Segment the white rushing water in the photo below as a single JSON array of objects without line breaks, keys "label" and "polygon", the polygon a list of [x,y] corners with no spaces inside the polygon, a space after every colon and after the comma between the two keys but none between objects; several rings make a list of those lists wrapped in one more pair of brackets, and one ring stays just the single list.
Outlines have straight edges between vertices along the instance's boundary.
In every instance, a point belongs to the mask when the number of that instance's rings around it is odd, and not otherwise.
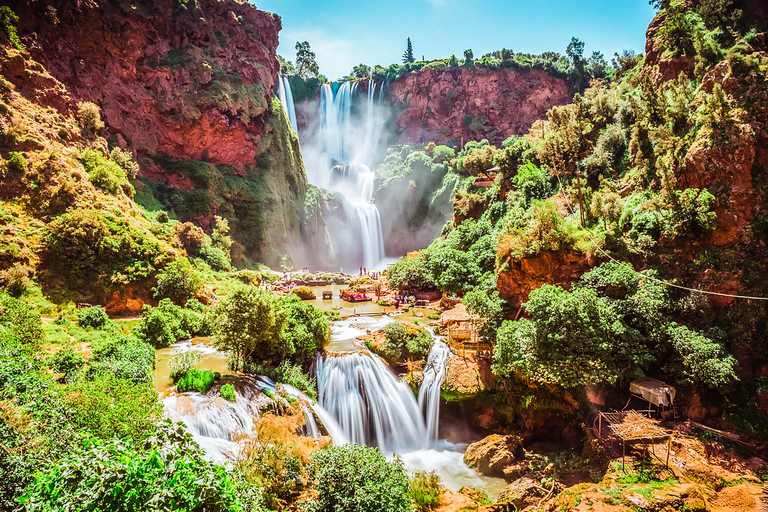
[{"label": "white rushing water", "polygon": [[427,432],[431,440],[437,439],[438,433],[440,391],[445,374],[446,368],[446,362],[450,354],[450,349],[444,342],[438,339],[435,342],[427,360],[427,364],[423,371],[423,380],[419,391],[418,404],[425,417]]},{"label": "white rushing water", "polygon": [[[320,188],[340,193],[351,207],[350,215],[355,218],[355,225],[348,226],[348,237],[350,247],[336,247],[340,253],[353,255],[346,263],[373,269],[385,258],[382,225],[379,210],[373,202],[374,188],[374,174],[370,169],[378,149],[384,124],[384,111],[381,107],[383,96],[383,86],[379,87],[372,79],[368,84],[365,108],[353,109],[353,104],[361,99],[356,100],[359,83],[352,81],[339,84],[322,84],[320,91],[318,125],[306,128],[313,132],[302,138],[302,152],[306,165],[308,182]],[[288,79],[280,76],[277,86],[277,93],[295,130],[297,129],[295,108]]]},{"label": "white rushing water", "polygon": [[298,128],[295,108],[293,96],[289,80],[284,76],[279,76],[277,82],[278,96],[293,129],[298,135]]}]

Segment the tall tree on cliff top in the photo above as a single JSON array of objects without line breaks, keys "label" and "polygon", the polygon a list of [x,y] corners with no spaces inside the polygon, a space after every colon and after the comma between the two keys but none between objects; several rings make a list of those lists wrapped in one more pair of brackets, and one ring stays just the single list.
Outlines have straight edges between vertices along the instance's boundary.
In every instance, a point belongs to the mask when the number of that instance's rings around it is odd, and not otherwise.
[{"label": "tall tree on cliff top", "polygon": [[307,79],[308,78],[318,77],[319,73],[319,67],[315,59],[315,53],[311,51],[309,41],[305,41],[303,42],[297,42],[295,48],[297,52],[295,64],[297,74],[303,78]]},{"label": "tall tree on cliff top", "polygon": [[410,38],[407,38],[407,47],[402,59],[404,64],[408,63],[412,63],[416,61],[415,60],[413,53],[412,44]]}]

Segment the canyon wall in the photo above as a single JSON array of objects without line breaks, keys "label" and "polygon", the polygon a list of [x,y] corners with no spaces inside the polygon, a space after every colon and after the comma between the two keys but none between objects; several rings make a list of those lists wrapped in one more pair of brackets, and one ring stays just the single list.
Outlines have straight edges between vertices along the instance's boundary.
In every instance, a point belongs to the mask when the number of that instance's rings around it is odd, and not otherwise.
[{"label": "canyon wall", "polygon": [[565,79],[554,77],[539,69],[521,71],[505,69],[463,68],[441,70],[425,68],[411,73],[389,84],[388,92],[397,116],[396,121],[397,134],[401,143],[427,143],[431,140],[440,145],[452,140],[460,145],[471,140],[488,139],[491,144],[500,145],[502,141],[512,135],[524,135],[535,121],[546,117],[546,113],[552,106],[566,104],[572,100],[574,92],[571,84]]},{"label": "canyon wall", "polygon": [[289,262],[293,251],[302,244],[299,226],[304,213],[306,178],[296,136],[280,118],[270,99],[279,67],[275,55],[281,23],[277,16],[256,9],[253,5],[229,0],[197,0],[191,3],[174,0],[109,1],[90,0],[39,2],[27,0],[12,6],[19,16],[19,34],[32,56],[66,87],[73,101],[60,107],[74,113],[75,102],[90,101],[100,106],[109,143],[133,151],[140,166],[136,200],[150,210],[165,209],[181,221],[192,221],[208,230],[214,214],[228,218],[236,244],[232,255],[237,259],[249,258],[273,265]]}]

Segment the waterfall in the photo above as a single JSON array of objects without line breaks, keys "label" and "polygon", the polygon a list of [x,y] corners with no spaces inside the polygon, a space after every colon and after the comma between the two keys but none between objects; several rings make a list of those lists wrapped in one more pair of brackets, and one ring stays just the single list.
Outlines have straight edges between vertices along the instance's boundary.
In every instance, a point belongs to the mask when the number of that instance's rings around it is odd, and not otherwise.
[{"label": "waterfall", "polygon": [[287,77],[283,76],[279,76],[277,82],[278,96],[289,120],[291,127],[298,133],[298,128],[295,109],[294,101],[290,83]]},{"label": "waterfall", "polygon": [[368,85],[365,111],[361,113],[353,112],[352,105],[358,86],[357,82],[346,82],[339,84],[325,84],[321,85],[319,111],[320,139],[324,146],[323,153],[330,171],[327,178],[320,176],[314,178],[313,184],[341,193],[352,206],[352,212],[357,219],[356,226],[350,226],[351,238],[354,244],[361,249],[363,260],[354,263],[373,269],[385,256],[380,214],[377,207],[373,204],[374,176],[369,167],[373,160],[383,122],[378,118],[379,105],[376,101],[376,84],[372,80]]},{"label": "waterfall", "polygon": [[239,436],[251,434],[254,424],[254,418],[258,418],[260,405],[236,393],[236,404],[218,397],[210,397],[196,393],[186,393],[179,395],[172,395],[162,400],[167,416],[174,421],[182,421],[193,438],[214,462],[223,463],[230,457],[237,455],[239,451],[237,440]]},{"label": "waterfall", "polygon": [[423,380],[419,391],[418,404],[426,419],[426,424],[427,432],[431,440],[437,439],[439,416],[439,408],[440,390],[446,372],[445,364],[450,355],[450,348],[442,341],[436,340],[428,357],[427,364],[423,372]]},{"label": "waterfall", "polygon": [[317,361],[316,369],[320,404],[339,424],[350,443],[376,445],[385,453],[411,451],[423,448],[427,441],[427,433],[425,424],[412,393],[406,384],[397,380],[382,361],[368,352],[360,352],[341,355],[330,355]]},{"label": "waterfall", "polygon": [[436,340],[430,353],[417,403],[410,388],[404,382],[400,382],[380,359],[369,352],[334,354],[317,360],[316,369],[320,406],[333,417],[350,443],[376,445],[385,453],[403,453],[428,448],[437,438],[440,390],[445,372],[445,362],[451,352],[441,340]]}]

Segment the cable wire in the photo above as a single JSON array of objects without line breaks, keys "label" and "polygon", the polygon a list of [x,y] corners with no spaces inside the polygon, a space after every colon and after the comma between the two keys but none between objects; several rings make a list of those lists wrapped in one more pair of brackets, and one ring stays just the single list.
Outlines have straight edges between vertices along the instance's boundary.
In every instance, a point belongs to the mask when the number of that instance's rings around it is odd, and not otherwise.
[{"label": "cable wire", "polygon": [[[609,254],[596,242],[588,228],[581,223],[581,219],[579,217],[579,224],[586,233],[589,239],[599,252],[616,263],[626,268],[638,276],[645,279],[651,280],[666,286],[698,293],[739,299],[756,300],[768,300],[768,297],[762,297],[738,295],[715,292],[706,290],[696,289],[672,283],[643,274],[637,271],[628,263],[617,260]],[[559,193],[563,196],[567,205],[571,215],[575,216],[575,211],[570,201],[564,191],[563,186],[558,169],[555,166],[555,171],[560,189]]]}]

